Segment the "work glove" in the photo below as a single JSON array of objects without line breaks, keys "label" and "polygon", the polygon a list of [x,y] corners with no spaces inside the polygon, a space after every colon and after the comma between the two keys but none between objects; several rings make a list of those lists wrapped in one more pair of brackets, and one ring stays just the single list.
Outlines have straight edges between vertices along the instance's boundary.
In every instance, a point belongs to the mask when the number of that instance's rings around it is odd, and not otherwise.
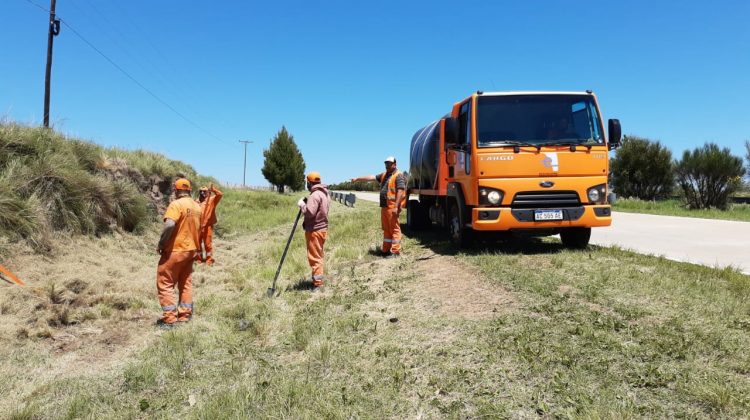
[{"label": "work glove", "polygon": [[307,199],[306,197],[302,197],[297,203],[298,207],[301,209],[305,206]]}]

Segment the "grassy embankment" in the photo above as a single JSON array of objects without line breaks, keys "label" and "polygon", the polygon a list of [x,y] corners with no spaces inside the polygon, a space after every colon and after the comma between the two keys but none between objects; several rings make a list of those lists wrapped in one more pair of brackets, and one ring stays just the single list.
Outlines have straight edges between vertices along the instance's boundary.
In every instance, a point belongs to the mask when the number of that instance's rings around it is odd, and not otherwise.
[{"label": "grassy embankment", "polygon": [[686,217],[729,220],[744,221],[750,221],[750,204],[731,204],[727,210],[711,209],[705,209],[695,210],[686,208],[684,204],[679,200],[674,199],[655,201],[647,201],[628,198],[629,199],[618,198],[613,206],[613,210],[625,212]]},{"label": "grassy embankment", "polygon": [[[333,277],[325,293],[313,295],[293,287],[307,272],[301,234],[294,239],[277,299],[264,299],[295,213],[294,197],[248,192],[228,192],[222,215],[226,239],[218,250],[221,271],[198,270],[196,316],[192,324],[168,333],[141,329],[149,339],[115,367],[37,380],[32,375],[12,410],[14,418],[53,417],[257,418],[518,417],[556,416],[593,418],[744,417],[750,409],[750,278],[731,270],[716,270],[613,249],[564,250],[555,239],[481,249],[454,255],[443,239],[430,233],[405,239],[406,255],[398,260],[382,260],[367,253],[367,245],[379,241],[376,207],[363,202],[354,210],[333,203],[326,262]],[[43,344],[45,338],[15,339],[16,350],[1,358],[5,375],[52,364],[65,355],[47,355],[22,350]],[[146,307],[154,316],[159,312],[153,296]],[[7,384],[2,395],[14,395]]]},{"label": "grassy embankment", "polygon": [[168,159],[162,155],[145,151],[128,151],[112,148],[105,148],[92,143],[68,137],[47,129],[0,122],[0,263],[10,254],[10,248],[22,244],[32,246],[37,252],[50,253],[54,237],[76,235],[101,235],[117,231],[140,232],[156,220],[156,214],[168,202],[171,181],[179,173],[195,181],[209,180],[198,176],[193,168],[181,162]]}]

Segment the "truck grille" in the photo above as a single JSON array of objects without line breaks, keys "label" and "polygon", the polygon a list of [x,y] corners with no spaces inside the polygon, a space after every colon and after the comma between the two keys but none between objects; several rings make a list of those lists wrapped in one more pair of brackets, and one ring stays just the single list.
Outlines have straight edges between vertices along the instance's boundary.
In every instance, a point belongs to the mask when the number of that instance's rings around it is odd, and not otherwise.
[{"label": "truck grille", "polygon": [[536,208],[555,208],[576,207],[581,205],[579,198],[578,193],[574,191],[529,191],[525,192],[520,192],[516,194],[511,204],[512,208],[519,208],[523,209]]}]

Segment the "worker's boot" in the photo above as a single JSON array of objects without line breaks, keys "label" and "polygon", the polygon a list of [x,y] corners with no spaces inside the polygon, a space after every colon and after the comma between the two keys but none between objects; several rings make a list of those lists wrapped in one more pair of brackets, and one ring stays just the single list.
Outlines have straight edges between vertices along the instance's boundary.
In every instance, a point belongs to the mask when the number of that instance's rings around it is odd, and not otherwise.
[{"label": "worker's boot", "polygon": [[212,256],[208,256],[205,262],[206,262],[207,265],[212,266],[215,262],[214,258]]}]

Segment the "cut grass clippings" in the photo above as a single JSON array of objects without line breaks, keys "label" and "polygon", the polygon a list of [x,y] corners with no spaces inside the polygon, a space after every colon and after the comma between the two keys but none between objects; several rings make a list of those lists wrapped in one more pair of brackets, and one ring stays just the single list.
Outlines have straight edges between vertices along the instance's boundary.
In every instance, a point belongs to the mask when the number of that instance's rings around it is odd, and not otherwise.
[{"label": "cut grass clippings", "polygon": [[[190,418],[515,418],[550,417],[599,418],[742,418],[750,411],[750,302],[750,278],[731,269],[719,270],[608,248],[573,251],[564,249],[556,238],[486,246],[456,253],[442,236],[432,233],[406,236],[402,258],[383,260],[369,254],[367,248],[380,240],[378,209],[372,203],[359,203],[353,210],[332,202],[331,226],[326,244],[327,290],[313,295],[296,287],[299,279],[309,276],[302,235],[295,236],[279,285],[280,295],[272,300],[263,297],[274,273],[296,211],[296,197],[254,192],[229,192],[223,214],[226,237],[247,240],[240,232],[251,231],[256,243],[242,267],[196,289],[196,317],[191,324],[166,333],[151,332],[154,338],[119,369],[39,382],[36,389],[24,394],[9,414],[21,418],[45,417]],[[411,293],[423,283],[443,281],[446,288],[465,283],[470,278],[487,288],[513,294],[513,305],[486,317],[467,317],[458,308],[451,314],[429,308],[467,299],[461,294]],[[455,265],[455,272],[432,280],[429,266]],[[52,362],[25,356],[25,365]],[[7,373],[15,355],[0,362]],[[427,271],[415,271],[417,264],[426,264]]]}]

